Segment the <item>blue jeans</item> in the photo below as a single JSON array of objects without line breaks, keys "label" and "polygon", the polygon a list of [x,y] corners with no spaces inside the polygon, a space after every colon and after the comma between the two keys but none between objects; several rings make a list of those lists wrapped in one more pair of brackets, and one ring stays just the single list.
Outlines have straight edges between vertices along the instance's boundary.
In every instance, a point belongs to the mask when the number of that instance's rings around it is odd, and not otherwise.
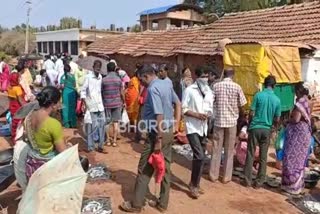
[{"label": "blue jeans", "polygon": [[98,148],[103,149],[105,142],[105,117],[105,113],[103,112],[93,112],[95,113],[90,113],[92,122],[91,124],[85,124],[85,128],[87,136],[87,141],[88,151],[94,151],[95,149],[95,142],[98,142]]}]

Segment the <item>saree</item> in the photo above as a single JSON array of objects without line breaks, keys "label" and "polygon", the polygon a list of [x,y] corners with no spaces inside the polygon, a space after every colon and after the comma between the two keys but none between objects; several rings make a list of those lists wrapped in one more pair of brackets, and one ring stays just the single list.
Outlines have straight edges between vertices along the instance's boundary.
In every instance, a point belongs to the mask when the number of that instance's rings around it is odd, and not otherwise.
[{"label": "saree", "polygon": [[16,118],[15,117],[16,112],[21,108],[21,105],[18,100],[20,96],[21,97],[24,97],[24,93],[22,88],[19,84],[19,74],[17,73],[12,73],[9,78],[10,84],[10,85],[8,88],[9,105],[9,110],[12,116],[11,131],[11,136],[13,144],[15,144],[16,132],[16,131],[21,120]]},{"label": "saree", "polygon": [[56,156],[56,153],[53,151],[45,155],[41,155],[38,147],[35,141],[34,136],[34,132],[31,127],[31,118],[32,110],[24,119],[24,121],[17,130],[17,139],[16,143],[14,147],[14,163],[15,175],[17,180],[23,191],[26,189],[29,180],[34,172],[44,164]]},{"label": "saree", "polygon": [[76,84],[74,75],[68,74],[64,75],[63,75],[60,81],[60,83],[64,85],[64,88],[62,94],[62,101],[64,108],[63,106],[62,112],[63,126],[67,128],[75,128],[77,124],[76,108],[77,106],[77,92],[75,88]]},{"label": "saree", "polygon": [[139,107],[140,109],[139,100],[139,95],[140,83],[137,77],[133,77],[130,81],[127,89],[126,92],[125,100],[127,108],[127,111],[130,121],[131,124],[135,124],[137,122],[139,114]]},{"label": "saree", "polygon": [[2,71],[0,73],[0,80],[1,90],[2,92],[7,91],[7,89],[9,85],[10,69],[9,65],[5,63],[4,63],[2,67]]},{"label": "saree", "polygon": [[282,179],[282,189],[287,192],[291,194],[300,194],[304,187],[304,174],[305,162],[307,158],[308,154],[309,147],[311,139],[311,130],[310,111],[310,107],[308,103],[308,99],[305,97],[299,99],[295,105],[295,109],[299,111],[302,115],[302,119],[297,123],[291,123],[287,126],[285,135],[284,152],[283,160]]}]

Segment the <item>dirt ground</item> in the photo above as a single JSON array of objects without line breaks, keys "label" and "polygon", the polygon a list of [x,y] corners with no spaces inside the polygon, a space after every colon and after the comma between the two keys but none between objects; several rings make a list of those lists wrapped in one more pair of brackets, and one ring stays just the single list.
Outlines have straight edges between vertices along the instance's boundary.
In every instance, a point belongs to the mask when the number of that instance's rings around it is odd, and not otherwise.
[{"label": "dirt ground", "polygon": [[[197,200],[191,199],[188,195],[187,183],[189,183],[191,162],[177,155],[174,155],[174,162],[172,165],[172,180],[169,209],[166,213],[179,214],[187,214],[191,213],[206,214],[211,213],[236,214],[244,213],[248,214],[265,213],[292,213],[300,213],[296,208],[285,201],[286,197],[282,196],[277,190],[264,189],[256,190],[242,187],[237,180],[224,185],[219,182],[213,183],[207,180],[207,175],[203,176],[201,186],[206,192]],[[113,173],[113,180],[101,183],[90,183],[86,185],[85,196],[90,198],[99,196],[110,197],[112,198],[113,213],[124,213],[117,208],[123,200],[131,199],[135,181],[137,165],[143,145],[137,144],[127,137],[123,137],[120,142],[117,148],[108,147],[108,154],[105,155],[97,153],[89,157],[91,163],[103,163],[107,165]],[[0,193],[0,205],[11,214],[16,213],[18,202],[17,198],[20,196],[21,192],[15,183],[4,192]],[[85,154],[85,147],[83,139],[77,130],[65,130],[66,141],[74,144],[79,143],[79,149],[81,154]],[[151,214],[158,213],[155,209],[146,206],[142,213],[145,214]],[[272,154],[268,166],[268,172],[274,174],[278,173],[272,166]],[[8,145],[7,140],[0,137],[0,149],[5,149]],[[151,193],[154,191],[154,181],[151,181],[150,186]]]}]

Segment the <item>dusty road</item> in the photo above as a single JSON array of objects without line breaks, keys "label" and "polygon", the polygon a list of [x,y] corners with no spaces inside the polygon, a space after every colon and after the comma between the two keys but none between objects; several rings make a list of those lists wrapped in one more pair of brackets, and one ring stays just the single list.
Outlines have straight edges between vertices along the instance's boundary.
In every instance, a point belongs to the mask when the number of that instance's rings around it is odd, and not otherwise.
[{"label": "dusty road", "polygon": [[[293,214],[300,213],[297,209],[285,201],[286,198],[280,194],[266,189],[255,190],[251,188],[247,189],[239,185],[238,180],[225,185],[219,183],[210,183],[204,174],[201,186],[207,192],[198,200],[189,199],[187,185],[189,183],[191,162],[177,155],[174,155],[174,162],[172,165],[172,188],[170,196],[170,204],[167,213],[176,214],[190,214],[194,213],[201,214],[207,214],[211,213],[222,214],[236,214],[244,213],[248,214],[265,213],[271,214],[288,213]],[[89,157],[92,163],[103,163],[107,165],[113,173],[113,180],[101,183],[91,183],[87,184],[85,192],[85,197],[107,196],[112,198],[112,204],[114,213],[124,213],[117,208],[123,200],[131,198],[135,180],[137,166],[139,159],[139,153],[144,146],[132,142],[129,138],[123,138],[117,148],[108,147],[108,154],[104,155],[96,153],[95,155]],[[9,214],[15,214],[18,203],[16,199],[21,193],[14,183],[8,190],[0,194],[0,205],[7,210]],[[79,143],[80,153],[84,154],[85,146],[81,137],[76,130],[66,130],[65,134],[68,142]],[[147,206],[142,213],[145,214],[150,214],[159,213],[155,210]],[[0,138],[0,148],[3,149],[8,145],[4,138]],[[154,191],[154,181],[151,181],[150,190]],[[268,172],[276,172],[269,167]]]}]

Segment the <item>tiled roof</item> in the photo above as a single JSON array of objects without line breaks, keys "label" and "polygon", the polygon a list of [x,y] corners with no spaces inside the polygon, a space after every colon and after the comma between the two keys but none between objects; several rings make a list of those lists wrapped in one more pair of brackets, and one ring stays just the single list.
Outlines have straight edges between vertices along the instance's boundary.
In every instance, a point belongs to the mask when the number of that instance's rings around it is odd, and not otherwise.
[{"label": "tiled roof", "polygon": [[227,14],[211,24],[199,27],[184,29],[164,31],[148,32],[121,35],[104,42],[102,40],[94,43],[88,48],[88,52],[111,54],[117,53],[135,55],[135,56],[146,54],[151,55],[168,56],[180,53],[203,55],[213,55],[217,46],[218,41],[228,38],[235,42],[277,42],[300,43],[316,45],[320,45],[320,1],[313,2],[253,11]]}]

